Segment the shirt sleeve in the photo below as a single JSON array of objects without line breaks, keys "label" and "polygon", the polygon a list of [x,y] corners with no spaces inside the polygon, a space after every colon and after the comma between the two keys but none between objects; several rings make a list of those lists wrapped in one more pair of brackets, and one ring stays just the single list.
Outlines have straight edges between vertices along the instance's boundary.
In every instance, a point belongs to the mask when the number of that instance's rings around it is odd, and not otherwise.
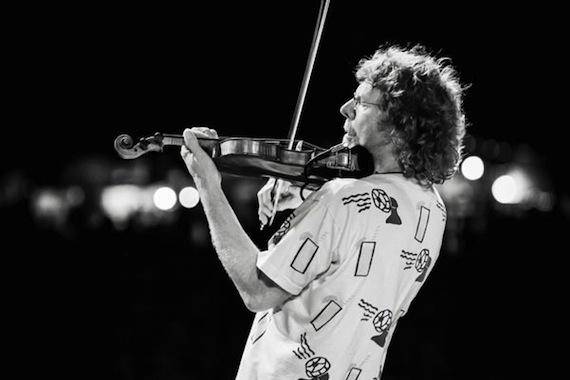
[{"label": "shirt sleeve", "polygon": [[330,194],[317,192],[312,194],[299,208],[294,211],[273,236],[269,242],[267,250],[261,252],[257,261],[258,268],[273,281],[289,293],[295,295],[300,293],[309,283],[329,269],[335,255],[334,249],[339,233],[338,227],[329,210]]}]

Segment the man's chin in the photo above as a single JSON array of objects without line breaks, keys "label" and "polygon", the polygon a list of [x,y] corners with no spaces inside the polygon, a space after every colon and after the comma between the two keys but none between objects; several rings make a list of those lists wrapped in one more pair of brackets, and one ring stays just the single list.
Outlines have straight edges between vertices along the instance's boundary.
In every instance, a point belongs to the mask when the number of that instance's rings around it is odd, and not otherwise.
[{"label": "man's chin", "polygon": [[352,136],[344,135],[343,138],[343,145],[349,148],[353,148],[359,144],[358,140],[356,136]]}]

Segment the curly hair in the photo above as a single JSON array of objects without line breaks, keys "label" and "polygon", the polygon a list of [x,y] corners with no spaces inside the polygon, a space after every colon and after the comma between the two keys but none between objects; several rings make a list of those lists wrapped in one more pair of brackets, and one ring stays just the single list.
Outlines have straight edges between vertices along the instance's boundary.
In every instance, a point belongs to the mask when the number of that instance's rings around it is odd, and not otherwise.
[{"label": "curly hair", "polygon": [[443,183],[454,176],[462,159],[463,141],[466,129],[466,121],[462,101],[464,91],[468,88],[460,83],[457,70],[452,66],[450,58],[436,58],[421,45],[415,45],[409,48],[394,45],[378,48],[372,56],[361,59],[355,70],[355,77],[359,83],[366,82],[381,91],[380,107],[386,115],[381,125],[396,148],[399,164],[407,178],[414,177],[424,186]]}]

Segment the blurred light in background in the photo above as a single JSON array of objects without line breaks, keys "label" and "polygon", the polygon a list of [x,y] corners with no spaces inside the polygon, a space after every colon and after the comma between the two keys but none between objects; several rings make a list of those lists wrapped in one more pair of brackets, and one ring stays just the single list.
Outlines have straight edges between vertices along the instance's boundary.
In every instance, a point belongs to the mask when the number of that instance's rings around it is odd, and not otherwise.
[{"label": "blurred light in background", "polygon": [[175,206],[177,201],[177,197],[176,193],[171,187],[164,186],[155,190],[153,196],[153,200],[154,204],[158,209],[163,210],[171,210]]},{"label": "blurred light in background", "polygon": [[105,214],[111,221],[117,230],[123,230],[129,226],[134,219],[137,225],[146,226],[152,226],[166,222],[168,223],[176,219],[169,216],[164,212],[174,210],[177,200],[176,192],[170,187],[156,184],[144,186],[127,184],[106,186],[102,189],[100,199],[100,206]]},{"label": "blurred light in background", "polygon": [[182,206],[186,208],[192,208],[196,206],[199,202],[200,198],[199,199],[199,194],[197,189],[191,186],[187,186],[180,190],[179,195],[179,201]]},{"label": "blurred light in background", "polygon": [[524,210],[535,209],[542,212],[549,212],[553,210],[555,202],[555,194],[541,178],[537,177],[535,173],[531,170],[522,166],[513,166],[507,172],[496,177],[491,185],[491,192],[494,200],[503,205],[515,205]]},{"label": "blurred light in background", "polygon": [[132,215],[142,208],[141,195],[141,189],[135,185],[115,185],[104,188],[101,194],[101,206],[105,214],[113,223],[117,229],[123,229],[130,219]]},{"label": "blurred light in background", "polygon": [[69,207],[66,201],[63,192],[52,188],[46,188],[35,192],[32,198],[32,211],[35,219],[40,226],[50,226],[56,230],[61,230],[65,225],[67,217],[69,211]]},{"label": "blurred light in background", "polygon": [[79,186],[71,186],[63,189],[58,188],[48,187],[37,189],[32,193],[30,200],[30,210],[32,215],[38,224],[43,227],[48,227],[60,231],[65,230],[69,215],[73,209],[81,207],[85,200],[85,193]]},{"label": "blurred light in background", "polygon": [[461,166],[461,172],[466,179],[471,180],[478,180],[483,176],[484,172],[484,165],[483,161],[480,157],[476,156],[469,156],[464,159]]},{"label": "blurred light in background", "polygon": [[493,183],[491,189],[494,199],[500,203],[505,204],[513,204],[518,203],[522,200],[523,196],[523,183],[519,180],[515,179],[513,175],[506,174],[498,177]]}]

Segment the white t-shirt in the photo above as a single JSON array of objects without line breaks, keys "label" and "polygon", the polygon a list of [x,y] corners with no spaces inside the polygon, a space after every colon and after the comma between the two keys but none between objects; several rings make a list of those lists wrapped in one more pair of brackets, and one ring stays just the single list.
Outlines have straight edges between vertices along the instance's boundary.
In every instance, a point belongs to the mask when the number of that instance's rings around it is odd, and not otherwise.
[{"label": "white t-shirt", "polygon": [[435,188],[425,188],[397,173],[372,175],[362,179],[336,179],[326,183],[291,214],[269,241],[268,248],[259,255],[257,265],[269,278],[294,296],[278,308],[256,313],[238,371],[237,380],[296,380],[300,379],[343,380],[364,380],[380,379],[387,349],[398,320],[405,312],[433,267],[441,247],[446,218],[445,206]]}]

